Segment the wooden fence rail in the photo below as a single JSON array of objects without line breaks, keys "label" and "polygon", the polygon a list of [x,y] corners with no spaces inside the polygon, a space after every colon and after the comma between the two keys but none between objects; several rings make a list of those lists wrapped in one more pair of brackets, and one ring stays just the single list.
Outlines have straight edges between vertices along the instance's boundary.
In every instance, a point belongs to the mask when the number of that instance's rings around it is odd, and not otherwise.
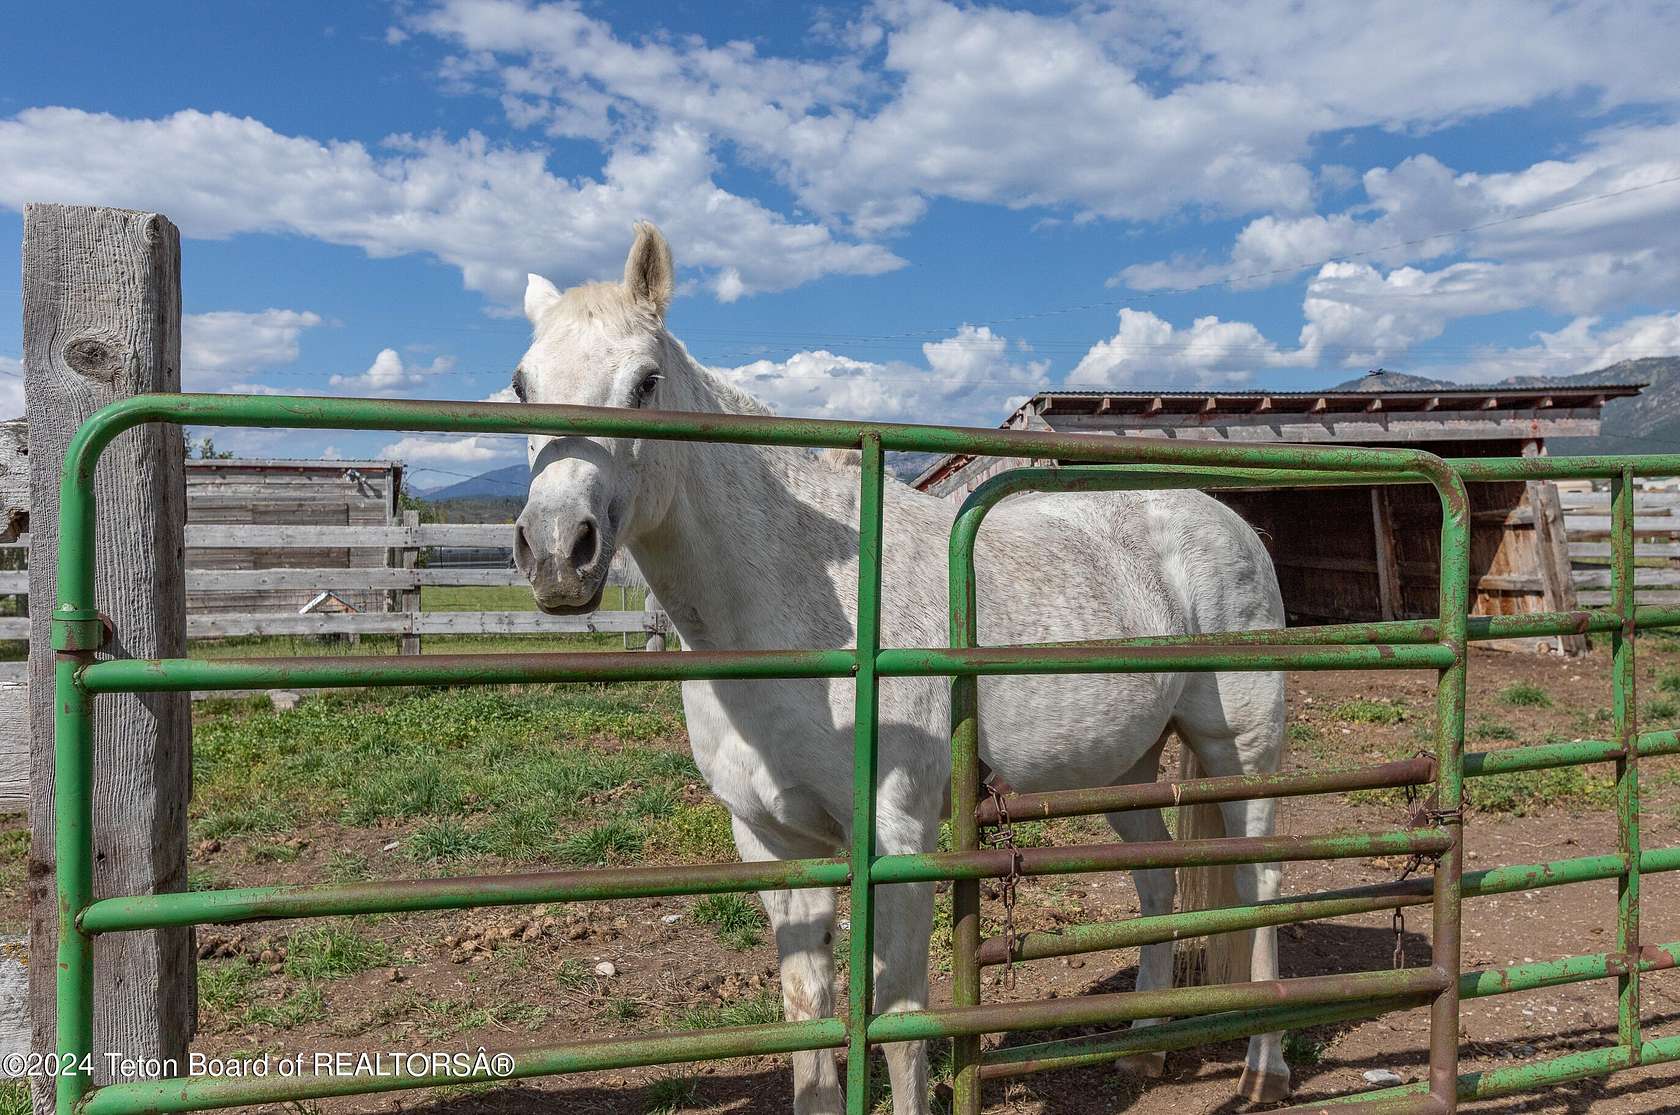
[{"label": "wooden fence rail", "polygon": [[[1680,493],[1661,491],[1635,492],[1635,585],[1639,603],[1660,604],[1680,603]],[[1610,605],[1610,492],[1601,490],[1560,492],[1569,542],[1568,548],[1578,600],[1584,606]]]}]

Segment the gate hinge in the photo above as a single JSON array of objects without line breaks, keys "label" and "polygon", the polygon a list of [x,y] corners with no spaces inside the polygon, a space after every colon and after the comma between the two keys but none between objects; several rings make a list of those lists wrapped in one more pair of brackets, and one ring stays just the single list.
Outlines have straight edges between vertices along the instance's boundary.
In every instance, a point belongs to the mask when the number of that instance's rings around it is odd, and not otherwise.
[{"label": "gate hinge", "polygon": [[108,617],[98,611],[66,607],[54,612],[51,625],[53,651],[63,653],[87,653],[103,649],[111,640],[112,626]]}]

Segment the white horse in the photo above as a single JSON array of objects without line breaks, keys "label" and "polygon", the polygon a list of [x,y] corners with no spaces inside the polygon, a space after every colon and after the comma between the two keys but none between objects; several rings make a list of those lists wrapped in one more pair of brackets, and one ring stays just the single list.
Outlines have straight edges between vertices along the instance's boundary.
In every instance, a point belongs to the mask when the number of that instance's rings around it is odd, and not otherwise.
[{"label": "white horse", "polygon": [[[859,473],[848,461],[799,449],[541,435],[530,439],[531,494],[517,525],[516,560],[543,611],[562,615],[596,608],[614,551],[627,546],[687,647],[698,649],[846,648],[855,644]],[[980,640],[994,644],[1281,627],[1285,618],[1271,562],[1253,530],[1224,505],[1196,491],[1016,497],[992,512],[977,544]],[[1275,772],[1284,750],[1284,679],[1270,672],[982,678],[982,759],[1014,788],[1027,791],[1153,781],[1167,733],[1175,731],[1209,774]],[[684,682],[683,701],[694,758],[729,813],[743,860],[830,856],[849,842],[854,709],[851,680]],[[662,234],[639,223],[623,281],[560,289],[532,275],[523,303],[535,336],[514,377],[515,394],[526,402],[687,411],[768,413],[765,407],[695,361],[663,325],[675,271]],[[884,679],[880,691],[878,851],[885,854],[931,851],[949,804],[948,679]],[[951,504],[890,480],[885,488],[882,645],[941,646],[947,642],[946,546],[955,513]],[[789,1021],[833,1016],[833,891],[764,892],[779,951],[784,1011]],[[896,884],[877,891],[875,1010],[884,1012],[925,1007],[934,887]],[[795,1112],[804,1115],[844,1111],[832,1052],[794,1054]],[[896,1115],[926,1115],[929,1094],[923,1042],[886,1047]],[[1240,1092],[1252,1100],[1282,1099],[1290,1084],[1278,1033],[1251,1038]],[[1253,837],[1274,832],[1274,802],[1261,800],[1219,806],[1228,833]],[[1281,879],[1276,863],[1225,869],[1243,903],[1276,897]],[[1176,882],[1170,869],[1133,872],[1144,915],[1171,912]],[[1111,814],[1109,822],[1126,841],[1170,838],[1159,811]],[[1171,986],[1172,944],[1143,948],[1136,986]],[[1251,978],[1277,978],[1275,932],[1252,933]],[[1160,1054],[1133,1059],[1133,1070],[1160,1073]]]}]

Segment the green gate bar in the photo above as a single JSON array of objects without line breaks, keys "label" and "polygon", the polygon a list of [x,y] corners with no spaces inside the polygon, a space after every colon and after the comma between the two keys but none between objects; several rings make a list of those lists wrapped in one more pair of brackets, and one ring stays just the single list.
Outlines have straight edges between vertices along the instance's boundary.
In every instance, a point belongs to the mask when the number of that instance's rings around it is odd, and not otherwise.
[{"label": "green gate bar", "polygon": [[[152,395],[127,398],[90,416],[69,444],[62,477],[59,591],[52,622],[56,665],[56,834],[60,920],[58,1002],[59,1052],[80,1056],[92,1050],[92,950],[98,933],[238,920],[849,884],[852,894],[851,984],[844,1016],[732,1029],[594,1040],[518,1052],[517,1077],[816,1049],[848,1050],[848,1115],[867,1111],[869,1046],[950,1036],[957,1050],[959,1111],[974,1110],[982,1067],[1005,1068],[1011,1053],[980,1057],[980,1034],[1146,1017],[1180,1017],[1123,1040],[1159,1049],[1432,1003],[1430,1096],[1404,1090],[1345,1097],[1375,1110],[1452,1110],[1458,1096],[1494,1094],[1680,1055],[1680,1043],[1640,1039],[1637,974],[1674,965],[1675,947],[1638,948],[1638,875],[1680,868],[1680,849],[1639,849],[1637,758],[1680,751],[1675,732],[1637,733],[1632,666],[1637,628],[1680,625],[1680,607],[1638,607],[1633,594],[1632,479],[1680,473],[1680,455],[1444,461],[1423,452],[1326,446],[1238,446],[1061,434],[556,406],[208,395]],[[121,431],[152,420],[203,425],[620,436],[860,450],[858,640],[855,649],[704,653],[439,655],[425,658],[95,661],[107,635],[93,601],[93,473],[100,451]],[[853,821],[847,858],[576,872],[92,898],[91,702],[99,692],[646,679],[853,678],[856,686]],[[1434,827],[1395,833],[1183,842],[1178,848],[1112,845],[1030,850],[1020,865],[1037,874],[1136,864],[1243,862],[1412,850],[1441,856],[1434,880],[1300,896],[1250,907],[1133,920],[1131,934],[1195,935],[1217,925],[1305,920],[1371,902],[1435,905],[1434,958],[1427,968],[1038,1002],[980,1005],[978,880],[1012,867],[978,845],[978,677],[1005,673],[1406,668],[1439,672],[1436,756],[1354,774],[1361,786],[1437,784]],[[953,573],[965,529],[967,570],[952,579],[950,647],[881,649],[879,600],[885,452],[890,449],[1033,457],[1105,467],[1015,471],[992,482],[999,495],[1036,486],[1088,489],[1431,483],[1443,500],[1441,602],[1436,619],[1014,647],[977,647],[971,547],[982,513],[959,518],[952,537]],[[1466,482],[1579,477],[1611,479],[1615,485],[1612,607],[1508,616],[1468,617]],[[1615,739],[1462,755],[1465,650],[1472,639],[1610,632],[1616,685]],[[1459,878],[1461,780],[1465,776],[1614,760],[1622,846],[1616,855],[1492,869]],[[878,677],[952,677],[954,852],[880,856],[874,847]],[[1620,982],[1618,1046],[1489,1074],[1457,1074],[1457,998],[1613,976]],[[1487,973],[1459,973],[1459,899],[1609,877],[1619,880],[1618,951]],[[952,878],[959,954],[952,1008],[875,1013],[871,1002],[873,887],[893,882]],[[120,1083],[93,1090],[88,1079],[72,1073],[57,1081],[58,1114],[187,1110],[462,1082],[462,1078],[269,1080],[182,1079]],[[1297,775],[1254,781],[1247,796],[1318,792]],[[1193,793],[1236,795],[1236,785],[1191,785]],[[1055,1068],[1056,1054],[1019,1059]]]},{"label": "green gate bar", "polygon": [[[1405,450],[1370,450],[1352,460],[1364,465],[1387,462],[1397,475],[1435,484],[1442,506],[1437,643],[1293,648],[1308,652],[1289,662],[1279,645],[1269,657],[1224,647],[1155,644],[1150,650],[1173,652],[1187,662],[1234,668],[1321,669],[1406,661],[1438,668],[1435,774],[1437,842],[1427,854],[1435,855],[1433,958],[1435,969],[1451,974],[1432,1002],[1430,1057],[1432,1098],[1437,1109],[1450,1112],[1457,1067],[1457,974],[1459,969],[1462,761],[1468,633],[1469,500],[1462,480],[1429,454]],[[952,655],[972,653],[979,641],[975,550],[980,529],[989,512],[1009,496],[1029,491],[1065,493],[1185,487],[1192,481],[1205,488],[1329,485],[1369,482],[1369,473],[1310,466],[1310,459],[1280,457],[1260,448],[1227,465],[1204,463],[1170,471],[1151,466],[1018,468],[986,480],[967,496],[952,528],[948,560]],[[979,700],[977,679],[961,676],[954,684],[952,705],[953,845],[964,850],[979,845]],[[956,890],[953,899],[953,1001],[961,1006],[979,1002],[984,946],[980,939],[977,892]],[[953,1115],[979,1115],[983,1055],[977,1043],[958,1043],[953,1050]],[[1276,855],[1258,854],[1276,841],[1248,838],[1228,841],[1196,841],[1181,863],[1263,862],[1293,858],[1280,846]],[[1219,843],[1245,846],[1254,852],[1244,860],[1211,858],[1202,846]],[[997,853],[1019,866],[1032,852]],[[1355,658],[1353,650],[1375,651],[1377,663]],[[1168,917],[1187,926],[1195,922],[1193,912]],[[1020,656],[1020,648],[997,648],[994,654]],[[1411,652],[1431,651],[1427,664]]]}]

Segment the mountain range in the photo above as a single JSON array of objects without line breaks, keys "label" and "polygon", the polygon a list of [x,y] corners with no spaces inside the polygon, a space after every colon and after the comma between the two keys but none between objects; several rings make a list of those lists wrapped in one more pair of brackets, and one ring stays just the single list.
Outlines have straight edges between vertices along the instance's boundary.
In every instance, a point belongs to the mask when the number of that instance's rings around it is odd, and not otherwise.
[{"label": "mountain range", "polygon": [[[1592,371],[1561,377],[1514,376],[1491,384],[1463,384],[1384,370],[1344,382],[1331,389],[1378,391],[1522,388],[1578,386],[1584,384],[1647,384],[1646,389],[1637,397],[1612,399],[1603,408],[1601,433],[1597,437],[1552,439],[1552,451],[1559,455],[1648,452],[1680,452],[1680,356],[1630,359]],[[434,489],[410,491],[414,497],[428,504],[458,504],[469,500],[475,504],[511,506],[510,520],[526,497],[529,481],[527,465],[519,464],[493,470]],[[902,480],[911,480],[934,458],[934,454],[890,454],[889,466]]]},{"label": "mountain range", "polygon": [[1488,384],[1463,384],[1386,371],[1365,375],[1335,386],[1342,390],[1400,390],[1532,388],[1622,384],[1648,385],[1637,397],[1610,399],[1603,408],[1600,435],[1589,438],[1555,438],[1548,441],[1552,454],[1565,455],[1680,451],[1680,355],[1627,360],[1577,375],[1550,377],[1516,376]]}]

